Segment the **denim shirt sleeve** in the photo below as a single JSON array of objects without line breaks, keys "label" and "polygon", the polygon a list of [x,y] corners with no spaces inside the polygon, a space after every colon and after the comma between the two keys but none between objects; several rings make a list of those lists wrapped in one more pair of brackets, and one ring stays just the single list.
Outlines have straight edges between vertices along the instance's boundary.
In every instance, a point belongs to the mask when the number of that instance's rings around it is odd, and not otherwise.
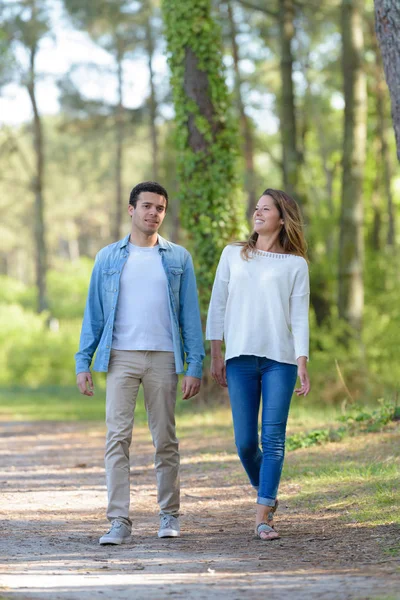
[{"label": "denim shirt sleeve", "polygon": [[104,327],[104,318],[102,292],[102,277],[101,262],[97,255],[91,277],[80,337],[79,351],[75,354],[76,368],[76,374],[89,371],[92,360],[101,338]]},{"label": "denim shirt sleeve", "polygon": [[201,378],[202,376],[202,363],[205,355],[203,343],[202,328],[196,281],[192,259],[188,252],[184,265],[181,279],[180,294],[180,306],[179,317],[181,333],[186,360],[188,366],[186,375]]}]

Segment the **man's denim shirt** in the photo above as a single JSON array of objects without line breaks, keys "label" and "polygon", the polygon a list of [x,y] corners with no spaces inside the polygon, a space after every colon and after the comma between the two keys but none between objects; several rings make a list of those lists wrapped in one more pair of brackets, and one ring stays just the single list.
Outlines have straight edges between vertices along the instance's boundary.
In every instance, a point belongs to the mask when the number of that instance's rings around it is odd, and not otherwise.
[{"label": "man's denim shirt", "polygon": [[[97,348],[93,370],[107,372],[112,344],[113,329],[119,293],[121,273],[129,255],[128,245],[130,234],[122,240],[106,247],[97,254],[91,278],[80,338],[79,350],[75,356],[76,362],[76,374],[89,371],[93,356]],[[187,250],[158,236],[159,251],[168,282],[169,301],[176,372],[183,373],[186,357],[187,369],[186,375],[201,378],[204,352],[200,314],[196,282],[192,260]]]}]

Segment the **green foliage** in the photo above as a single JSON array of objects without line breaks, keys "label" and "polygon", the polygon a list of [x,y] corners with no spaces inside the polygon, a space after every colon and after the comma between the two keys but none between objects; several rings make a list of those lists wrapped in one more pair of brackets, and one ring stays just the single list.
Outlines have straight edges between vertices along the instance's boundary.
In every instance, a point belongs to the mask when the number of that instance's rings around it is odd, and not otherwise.
[{"label": "green foliage", "polygon": [[[184,3],[177,0],[164,0],[163,7],[170,68],[176,119],[176,142],[179,154],[178,164],[179,193],[181,204],[182,224],[188,232],[194,255],[203,315],[207,308],[216,265],[221,251],[226,244],[241,233],[244,221],[243,213],[244,205],[242,194],[238,192],[238,183],[236,178],[237,132],[229,112],[229,99],[223,71],[220,31],[212,17],[210,0],[188,0]],[[193,99],[185,94],[185,58],[189,51],[196,57],[199,70],[207,75],[207,93],[211,108],[207,117]],[[201,149],[196,149],[191,145],[188,126],[189,120],[202,136],[205,146]]]},{"label": "green foliage", "polygon": [[83,315],[91,272],[93,267],[93,261],[87,258],[83,258],[78,261],[72,262],[60,262],[60,268],[49,270],[48,282],[49,307],[51,315],[59,319],[81,319]]},{"label": "green foliage", "polygon": [[324,272],[329,286],[326,291],[326,297],[330,307],[331,314],[321,325],[317,325],[314,311],[312,311],[310,323],[311,327],[310,370],[312,385],[311,397],[323,402],[340,402],[346,399],[364,402],[373,398],[391,395],[398,389],[400,378],[400,366],[397,359],[400,326],[399,281],[400,263],[399,258],[390,252],[374,253],[368,249],[365,272],[365,304],[361,347],[357,339],[351,337],[351,331],[345,323],[338,318],[334,300],[335,283],[328,262],[311,265],[311,278],[314,289],[321,290],[321,286],[316,288],[319,279],[313,276],[314,271]]},{"label": "green foliage", "polygon": [[398,419],[399,413],[399,408],[394,402],[382,399],[377,400],[380,405],[378,409],[371,410],[359,405],[355,405],[344,415],[337,419],[345,424],[346,428],[349,433],[360,432],[371,432],[380,431],[384,426],[393,421]]},{"label": "green foliage", "polygon": [[16,279],[4,275],[0,275],[0,305],[5,304],[20,304],[22,307],[34,310],[36,305],[36,290],[32,287],[28,286]]},{"label": "green foliage", "polygon": [[398,408],[394,402],[390,401],[379,400],[379,407],[372,410],[359,404],[354,405],[343,415],[336,420],[344,424],[339,427],[333,427],[317,429],[310,432],[302,432],[293,434],[287,437],[286,446],[288,450],[295,450],[301,448],[307,448],[316,445],[321,445],[328,442],[337,442],[348,436],[363,433],[380,431],[388,424],[399,418],[398,414],[399,412]]},{"label": "green foliage", "polygon": [[53,331],[46,325],[47,314],[38,315],[15,304],[6,305],[2,304],[0,308],[0,362],[2,366],[0,373],[0,385],[25,385],[34,387],[43,384],[71,384],[74,380],[74,354],[77,349],[80,327],[80,322],[64,322],[58,330]]},{"label": "green foliage", "polygon": [[33,387],[52,384],[65,385],[71,384],[75,380],[74,355],[77,350],[81,323],[93,261],[85,258],[74,263],[60,262],[59,268],[50,270],[48,277],[50,310],[53,318],[49,326],[47,314],[38,315],[33,312],[36,301],[36,290],[12,278],[4,276],[0,276],[0,360],[2,365],[0,380],[0,385],[24,385]]},{"label": "green foliage", "polygon": [[[93,266],[93,260],[84,257],[74,262],[57,261],[58,266],[49,270],[48,275],[48,285],[49,309],[52,317],[59,319],[81,319],[83,314],[90,277]],[[28,286],[11,277],[0,275],[0,304],[18,304],[22,307],[34,311],[36,304],[36,289],[32,286]]]},{"label": "green foliage", "polygon": [[286,447],[289,452],[301,448],[307,448],[316,445],[321,445],[328,442],[341,440],[344,435],[344,427],[336,430],[329,428],[325,428],[312,431],[308,433],[303,432],[290,435],[286,441]]}]

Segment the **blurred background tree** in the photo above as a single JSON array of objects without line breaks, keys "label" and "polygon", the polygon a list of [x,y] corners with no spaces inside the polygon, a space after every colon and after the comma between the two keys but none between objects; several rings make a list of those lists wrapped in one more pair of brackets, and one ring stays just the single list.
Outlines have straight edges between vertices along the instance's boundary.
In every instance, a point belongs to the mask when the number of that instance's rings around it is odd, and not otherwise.
[{"label": "blurred background tree", "polygon": [[[400,93],[388,70],[396,68],[390,54],[398,41],[398,7],[388,0],[302,0],[276,0],[267,4],[256,0],[186,1],[158,0],[0,0],[0,204],[2,215],[0,224],[1,386],[74,385],[73,363],[90,271],[96,251],[129,231],[126,209],[130,189],[140,180],[157,179],[169,190],[172,199],[162,234],[190,248],[195,261],[204,315],[221,249],[231,239],[243,236],[257,199],[267,186],[287,189],[300,203],[305,216],[311,271],[311,375],[314,387],[308,403],[342,402],[348,396],[367,400],[396,393],[400,377],[397,351],[400,335],[398,227],[396,223],[400,199],[400,178],[391,108],[395,126]],[[384,65],[392,88],[392,100],[385,80]]]}]

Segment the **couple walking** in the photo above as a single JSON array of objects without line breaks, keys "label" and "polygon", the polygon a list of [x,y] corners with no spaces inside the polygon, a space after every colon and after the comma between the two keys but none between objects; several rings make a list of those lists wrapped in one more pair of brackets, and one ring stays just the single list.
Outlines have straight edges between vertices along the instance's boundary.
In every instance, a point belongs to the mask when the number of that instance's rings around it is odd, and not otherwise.
[{"label": "couple walking", "polygon": [[[179,516],[180,501],[179,450],[175,427],[175,409],[178,374],[184,373],[181,397],[188,399],[199,393],[204,352],[196,283],[192,260],[187,250],[162,238],[158,233],[168,206],[168,192],[156,182],[143,182],[134,187],[130,194],[128,212],[131,218],[131,232],[122,240],[104,248],[97,254],[91,278],[76,361],[77,384],[82,395],[93,396],[94,389],[90,368],[95,351],[94,370],[107,372],[106,397],[106,439],[105,462],[108,497],[107,517],[112,527],[99,540],[100,545],[128,543],[131,535],[129,457],[137,393],[142,383],[149,426],[154,446],[160,520],[159,537],[176,537],[180,535]],[[257,492],[256,535],[265,541],[279,537],[274,525],[278,489],[284,457],[286,423],[297,376],[301,379],[295,393],[307,395],[310,385],[307,372],[309,281],[300,211],[295,201],[282,191],[267,189],[260,198],[254,212],[253,231],[248,241],[229,244],[222,253],[216,274],[208,315],[206,336],[211,342],[211,372],[215,380],[229,391],[237,451],[250,482]],[[261,450],[258,435],[258,418],[261,399]],[[225,341],[225,358],[221,351]]]}]

